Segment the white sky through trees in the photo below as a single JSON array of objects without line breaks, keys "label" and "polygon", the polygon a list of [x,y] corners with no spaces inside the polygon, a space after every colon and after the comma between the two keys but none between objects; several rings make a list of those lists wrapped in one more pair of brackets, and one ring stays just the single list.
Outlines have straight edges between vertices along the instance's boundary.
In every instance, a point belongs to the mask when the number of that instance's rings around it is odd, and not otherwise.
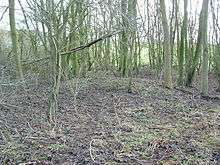
[{"label": "white sky through trees", "polygon": [[[18,25],[18,28],[20,25],[20,29],[23,25],[21,23],[21,22],[23,19],[23,15],[19,5],[18,0],[15,0],[16,17],[16,21]],[[0,29],[9,29],[9,22],[8,13],[9,12],[5,13],[3,20],[1,20],[0,25]],[[193,10],[195,13],[196,9],[198,14],[201,9],[201,6],[202,0],[191,0],[192,8],[192,12]],[[0,17],[1,17],[5,9],[8,5],[8,0],[0,0]],[[146,7],[144,5],[145,0],[138,0],[139,5],[141,12],[145,10],[142,8]],[[170,5],[171,8],[170,4],[172,4],[169,2],[173,0],[166,0],[167,6],[167,10]],[[26,0],[20,0],[25,8],[26,5]],[[151,4],[156,2],[155,1],[155,0],[149,0]],[[181,5],[180,8],[183,8],[183,5]]]},{"label": "white sky through trees", "polygon": [[[197,18],[197,23],[198,21],[198,17],[201,10],[202,2],[202,0],[189,0],[189,12],[193,12],[191,14],[192,15],[194,16],[196,12]],[[23,16],[18,0],[15,0],[16,18],[17,27],[18,29],[26,27],[24,23],[22,23],[24,19]],[[9,20],[8,11],[4,16],[2,20],[0,22],[0,29],[7,30],[9,29]],[[5,9],[8,5],[8,0],[0,0],[0,19]],[[146,0],[138,0],[138,2],[141,14],[143,14],[146,6]],[[173,0],[165,0],[166,2],[167,12],[169,12],[168,7],[170,10],[172,6],[171,5]],[[183,0],[180,0],[180,11],[183,11]],[[209,22],[210,22],[209,25],[210,25],[209,29],[211,28],[212,20],[211,16],[211,12],[208,14],[210,15]],[[25,7],[26,5],[26,0],[19,0],[21,1],[23,6]],[[149,0],[150,5],[151,4],[155,3],[155,0]],[[220,18],[220,13],[218,13],[218,14]],[[219,0],[215,0],[217,1]],[[188,14],[190,15],[190,13]]]}]

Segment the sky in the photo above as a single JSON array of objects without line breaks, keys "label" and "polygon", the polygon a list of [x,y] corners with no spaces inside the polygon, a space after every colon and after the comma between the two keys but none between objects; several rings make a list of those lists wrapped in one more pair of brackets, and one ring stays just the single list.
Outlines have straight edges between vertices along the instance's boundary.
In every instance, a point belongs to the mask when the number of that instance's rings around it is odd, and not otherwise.
[{"label": "sky", "polygon": [[[23,15],[20,6],[18,2],[18,0],[15,0],[16,17],[17,27],[18,28],[26,27],[21,22],[23,19]],[[193,14],[196,12],[198,16],[199,12],[200,13],[202,2],[202,0],[189,0],[189,10],[191,7]],[[4,16],[2,20],[0,22],[0,29],[9,29],[9,20],[8,11]],[[3,12],[7,6],[8,4],[8,0],[0,0],[0,17],[1,17]],[[145,0],[138,0],[138,2],[140,9],[141,12],[144,12],[144,4]],[[171,1],[174,1],[172,0],[165,0],[167,5],[167,8],[170,8],[171,6]],[[19,0],[21,1],[23,6],[25,7],[26,5],[26,0]],[[180,4],[180,9],[183,10],[183,4]],[[153,3],[156,1],[154,0],[148,0],[151,2],[149,3]],[[181,0],[179,1],[183,3],[183,0]]]},{"label": "sky", "polygon": [[[9,16],[7,11],[4,16],[0,23],[0,29],[9,29]],[[15,0],[16,8],[15,6],[16,12],[16,17],[17,21],[15,22],[21,22],[19,21],[23,20],[23,15],[20,8],[19,4],[17,0]],[[8,0],[0,0],[0,17],[1,17],[4,11],[8,5]],[[24,1],[26,0],[21,0],[22,3],[26,2]]]}]

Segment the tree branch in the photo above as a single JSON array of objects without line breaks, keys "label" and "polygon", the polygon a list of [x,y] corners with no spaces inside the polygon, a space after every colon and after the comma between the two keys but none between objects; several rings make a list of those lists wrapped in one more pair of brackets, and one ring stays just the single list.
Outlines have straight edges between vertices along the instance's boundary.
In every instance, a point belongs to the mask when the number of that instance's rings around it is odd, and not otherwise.
[{"label": "tree branch", "polygon": [[5,14],[9,8],[8,5],[3,12],[1,17],[0,18],[0,22],[1,22]]},{"label": "tree branch", "polygon": [[[86,48],[88,48],[95,44],[96,44],[96,43],[111,37],[120,33],[121,31],[122,30],[118,31],[117,31],[110,34],[105,35],[99,38],[94,40],[95,41],[88,42],[87,44],[74,48],[71,49],[67,52],[62,52],[61,55],[62,56],[73,53],[80,51]],[[23,63],[23,65],[28,64],[38,63],[38,62],[50,59],[50,57],[46,57],[44,58],[38,59],[31,61],[22,61]]]},{"label": "tree branch", "polygon": [[66,52],[62,52],[61,55],[65,55],[79,51],[84,50],[82,49],[88,48],[95,44],[96,44],[96,43],[111,37],[115,35],[120,33],[122,31],[116,31],[116,32],[109,34],[103,36],[99,38],[84,45],[74,48],[70,49],[70,51]]}]

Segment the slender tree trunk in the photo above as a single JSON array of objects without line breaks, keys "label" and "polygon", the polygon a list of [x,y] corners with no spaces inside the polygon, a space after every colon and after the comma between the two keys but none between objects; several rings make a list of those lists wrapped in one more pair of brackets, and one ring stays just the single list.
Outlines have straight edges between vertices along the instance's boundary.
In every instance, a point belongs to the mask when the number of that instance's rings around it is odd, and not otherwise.
[{"label": "slender tree trunk", "polygon": [[218,80],[218,86],[217,91],[220,92],[220,45],[218,45],[216,49],[216,55],[215,53],[216,59],[215,57],[216,65],[216,69]]},{"label": "slender tree trunk", "polygon": [[121,0],[121,7],[122,21],[122,25],[124,29],[121,35],[120,52],[120,71],[121,71],[123,76],[127,76],[127,65],[128,61],[127,57],[128,53],[128,20],[127,16],[128,4],[128,0]]},{"label": "slender tree trunk", "polygon": [[18,51],[18,40],[16,28],[15,15],[15,4],[14,0],[9,0],[9,12],[10,28],[11,33],[12,47],[12,51],[14,55],[16,65],[17,73],[17,78],[19,78],[23,79],[23,75],[21,61],[21,56],[19,52]]},{"label": "slender tree trunk", "polygon": [[184,16],[181,32],[180,50],[178,59],[179,65],[179,70],[178,85],[183,85],[184,73],[184,62],[188,61],[188,59],[183,57],[189,56],[188,55],[188,51],[187,53],[188,46],[187,37],[187,28],[188,14],[187,10],[188,6],[188,0],[184,0]]},{"label": "slender tree trunk", "polygon": [[[219,17],[215,14],[215,10],[216,11],[214,6],[216,6],[212,0],[211,3],[213,23],[214,34],[215,42],[213,42],[214,52],[214,56],[215,70],[217,75],[218,81],[218,86],[217,91],[220,92],[220,48],[219,27],[220,27],[218,23],[219,21]],[[218,8],[217,9],[218,11]]]},{"label": "slender tree trunk", "polygon": [[47,25],[50,49],[52,73],[53,77],[53,83],[49,105],[49,115],[48,115],[50,123],[54,126],[56,125],[56,113],[58,109],[58,98],[60,85],[61,75],[61,61],[60,48],[62,36],[62,29],[59,28],[59,22],[55,21],[58,20],[58,17],[55,10],[55,5],[54,0],[49,0],[48,3],[47,9],[49,12],[48,16],[46,16],[49,21],[50,19],[50,21]]},{"label": "slender tree trunk", "polygon": [[208,12],[209,0],[203,0],[203,9],[202,7],[203,13],[203,27],[202,25],[203,40],[202,42],[203,46],[202,67],[202,79],[201,84],[202,92],[201,90],[202,95],[208,95],[208,73],[209,69],[208,65],[209,60],[208,47],[207,37],[207,33],[208,25],[207,27],[208,16]]},{"label": "slender tree trunk", "polygon": [[163,27],[164,35],[164,75],[163,86],[167,88],[172,88],[172,73],[171,58],[171,54],[170,39],[169,28],[166,13],[166,8],[164,0],[160,0],[160,7],[162,23]]},{"label": "slender tree trunk", "polygon": [[128,29],[130,29],[129,38],[130,48],[128,60],[128,75],[129,77],[128,92],[132,93],[132,85],[133,69],[134,69],[133,64],[134,64],[133,62],[134,56],[137,56],[137,36],[137,29],[136,25],[137,25],[136,21],[137,17],[137,0],[129,0],[128,3],[128,16],[134,24],[134,25],[129,27],[132,27]]},{"label": "slender tree trunk", "polygon": [[49,121],[53,124],[57,123],[56,122],[56,112],[58,109],[58,98],[60,85],[61,73],[61,57],[59,53],[59,48],[57,47],[59,43],[60,42],[56,41],[55,40],[50,34],[50,44],[52,60],[53,74],[53,85],[51,93],[49,108]]},{"label": "slender tree trunk", "polygon": [[[208,6],[209,0],[203,0],[203,6],[201,12],[200,11],[199,26],[198,35],[196,48],[194,58],[193,56],[192,64],[189,69],[186,78],[186,86],[191,86],[193,79],[195,75],[195,73],[199,63],[199,59],[201,58],[201,55],[204,49],[205,51],[206,49],[207,48],[203,49],[204,41],[204,37],[206,37],[206,41],[207,40],[207,36],[204,35],[207,35],[203,33],[208,30],[207,29],[207,19],[205,15],[209,14],[208,13]],[[205,25],[206,27],[204,27]],[[206,58],[208,57],[204,57]],[[207,59],[203,59],[205,60]]]}]

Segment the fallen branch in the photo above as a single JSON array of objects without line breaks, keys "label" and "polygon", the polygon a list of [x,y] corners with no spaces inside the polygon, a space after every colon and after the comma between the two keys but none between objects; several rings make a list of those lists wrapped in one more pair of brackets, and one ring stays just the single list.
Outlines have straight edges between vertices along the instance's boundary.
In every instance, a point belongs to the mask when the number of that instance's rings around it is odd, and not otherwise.
[{"label": "fallen branch", "polygon": [[205,95],[201,95],[201,98],[208,101],[209,100],[216,101],[220,101],[220,97],[216,96]]},{"label": "fallen branch", "polygon": [[61,55],[64,55],[72,53],[83,50],[83,49],[88,48],[95,44],[96,44],[96,43],[111,37],[121,32],[122,31],[116,31],[116,32],[109,34],[103,36],[95,40],[90,42],[85,45],[80,46],[72,49],[69,50],[71,51],[61,53]]},{"label": "fallen branch", "polygon": [[194,94],[194,92],[187,89],[176,87],[173,88],[175,89],[182,92],[187,94],[192,95]]}]

